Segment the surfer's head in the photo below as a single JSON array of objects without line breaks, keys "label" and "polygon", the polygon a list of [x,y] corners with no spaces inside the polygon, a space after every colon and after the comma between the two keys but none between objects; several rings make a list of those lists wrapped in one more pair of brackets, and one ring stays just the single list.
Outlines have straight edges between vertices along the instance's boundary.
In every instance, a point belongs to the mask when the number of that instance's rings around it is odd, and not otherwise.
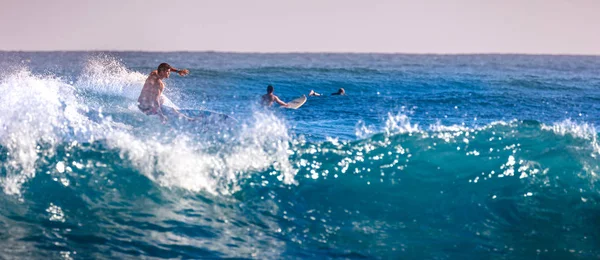
[{"label": "surfer's head", "polygon": [[270,94],[274,92],[274,87],[272,85],[268,85],[267,89],[267,93]]},{"label": "surfer's head", "polygon": [[158,74],[161,78],[169,78],[170,72],[172,68],[172,66],[167,63],[162,63],[158,66],[157,70]]}]

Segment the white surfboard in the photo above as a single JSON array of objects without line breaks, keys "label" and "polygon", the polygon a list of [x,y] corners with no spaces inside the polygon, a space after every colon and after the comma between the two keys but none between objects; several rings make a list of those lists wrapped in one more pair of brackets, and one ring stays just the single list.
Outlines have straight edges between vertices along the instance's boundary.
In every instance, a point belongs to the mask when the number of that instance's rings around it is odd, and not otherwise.
[{"label": "white surfboard", "polygon": [[307,101],[307,97],[304,95],[301,97],[300,97],[288,102],[287,103],[288,106],[285,108],[293,109],[297,109],[303,105]]}]

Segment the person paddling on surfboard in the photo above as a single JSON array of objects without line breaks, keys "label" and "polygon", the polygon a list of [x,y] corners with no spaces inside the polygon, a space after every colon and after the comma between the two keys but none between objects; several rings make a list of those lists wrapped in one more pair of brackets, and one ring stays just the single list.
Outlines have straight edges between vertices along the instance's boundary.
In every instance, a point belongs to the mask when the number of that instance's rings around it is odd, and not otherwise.
[{"label": "person paddling on surfboard", "polygon": [[274,88],[272,85],[268,85],[267,90],[267,94],[266,94],[262,96],[261,105],[269,107],[275,102],[284,107],[285,107],[289,106],[284,102],[280,100],[277,96],[273,94],[274,90]]},{"label": "person paddling on surfboard", "polygon": [[[163,123],[167,122],[167,118],[164,114],[163,107],[162,107],[164,100],[162,97],[162,92],[164,91],[165,85],[161,79],[169,78],[171,71],[175,72],[182,76],[189,74],[189,70],[185,69],[179,70],[166,63],[161,63],[156,70],[152,71],[146,80],[138,99],[138,108],[147,115],[158,115]],[[192,120],[173,108],[167,108],[173,110],[176,114],[189,120]]]},{"label": "person paddling on surfboard", "polygon": [[345,95],[345,90],[342,88],[341,87],[338,91],[338,92],[330,94],[333,95]]},{"label": "person paddling on surfboard", "polygon": [[322,94],[318,93],[313,90],[310,90],[309,95],[310,96],[322,96]]},{"label": "person paddling on surfboard", "polygon": [[[345,90],[342,88],[341,88],[335,93],[330,94],[332,95],[345,95]],[[310,96],[322,96],[322,94],[318,93],[313,90],[310,90],[309,95]]]}]

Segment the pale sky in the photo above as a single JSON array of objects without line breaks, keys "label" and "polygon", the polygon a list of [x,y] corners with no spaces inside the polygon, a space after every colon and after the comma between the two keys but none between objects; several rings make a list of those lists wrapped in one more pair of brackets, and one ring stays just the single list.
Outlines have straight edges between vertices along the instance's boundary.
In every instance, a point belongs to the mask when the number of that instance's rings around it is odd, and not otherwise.
[{"label": "pale sky", "polygon": [[543,54],[600,54],[600,0],[360,0],[161,0],[0,0],[0,50],[46,51],[51,50],[121,50],[144,51],[221,51],[244,52],[366,52],[389,53],[520,53]]}]

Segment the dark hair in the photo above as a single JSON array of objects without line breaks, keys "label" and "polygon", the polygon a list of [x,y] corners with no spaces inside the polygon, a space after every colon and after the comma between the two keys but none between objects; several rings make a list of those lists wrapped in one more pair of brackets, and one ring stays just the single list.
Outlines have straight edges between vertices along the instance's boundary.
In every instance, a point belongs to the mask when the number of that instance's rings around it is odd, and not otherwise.
[{"label": "dark hair", "polygon": [[268,85],[267,89],[267,93],[273,93],[274,89],[275,88],[271,85]]},{"label": "dark hair", "polygon": [[171,69],[172,67],[167,63],[162,63],[158,66],[157,70],[160,72],[163,71],[167,71]]}]

